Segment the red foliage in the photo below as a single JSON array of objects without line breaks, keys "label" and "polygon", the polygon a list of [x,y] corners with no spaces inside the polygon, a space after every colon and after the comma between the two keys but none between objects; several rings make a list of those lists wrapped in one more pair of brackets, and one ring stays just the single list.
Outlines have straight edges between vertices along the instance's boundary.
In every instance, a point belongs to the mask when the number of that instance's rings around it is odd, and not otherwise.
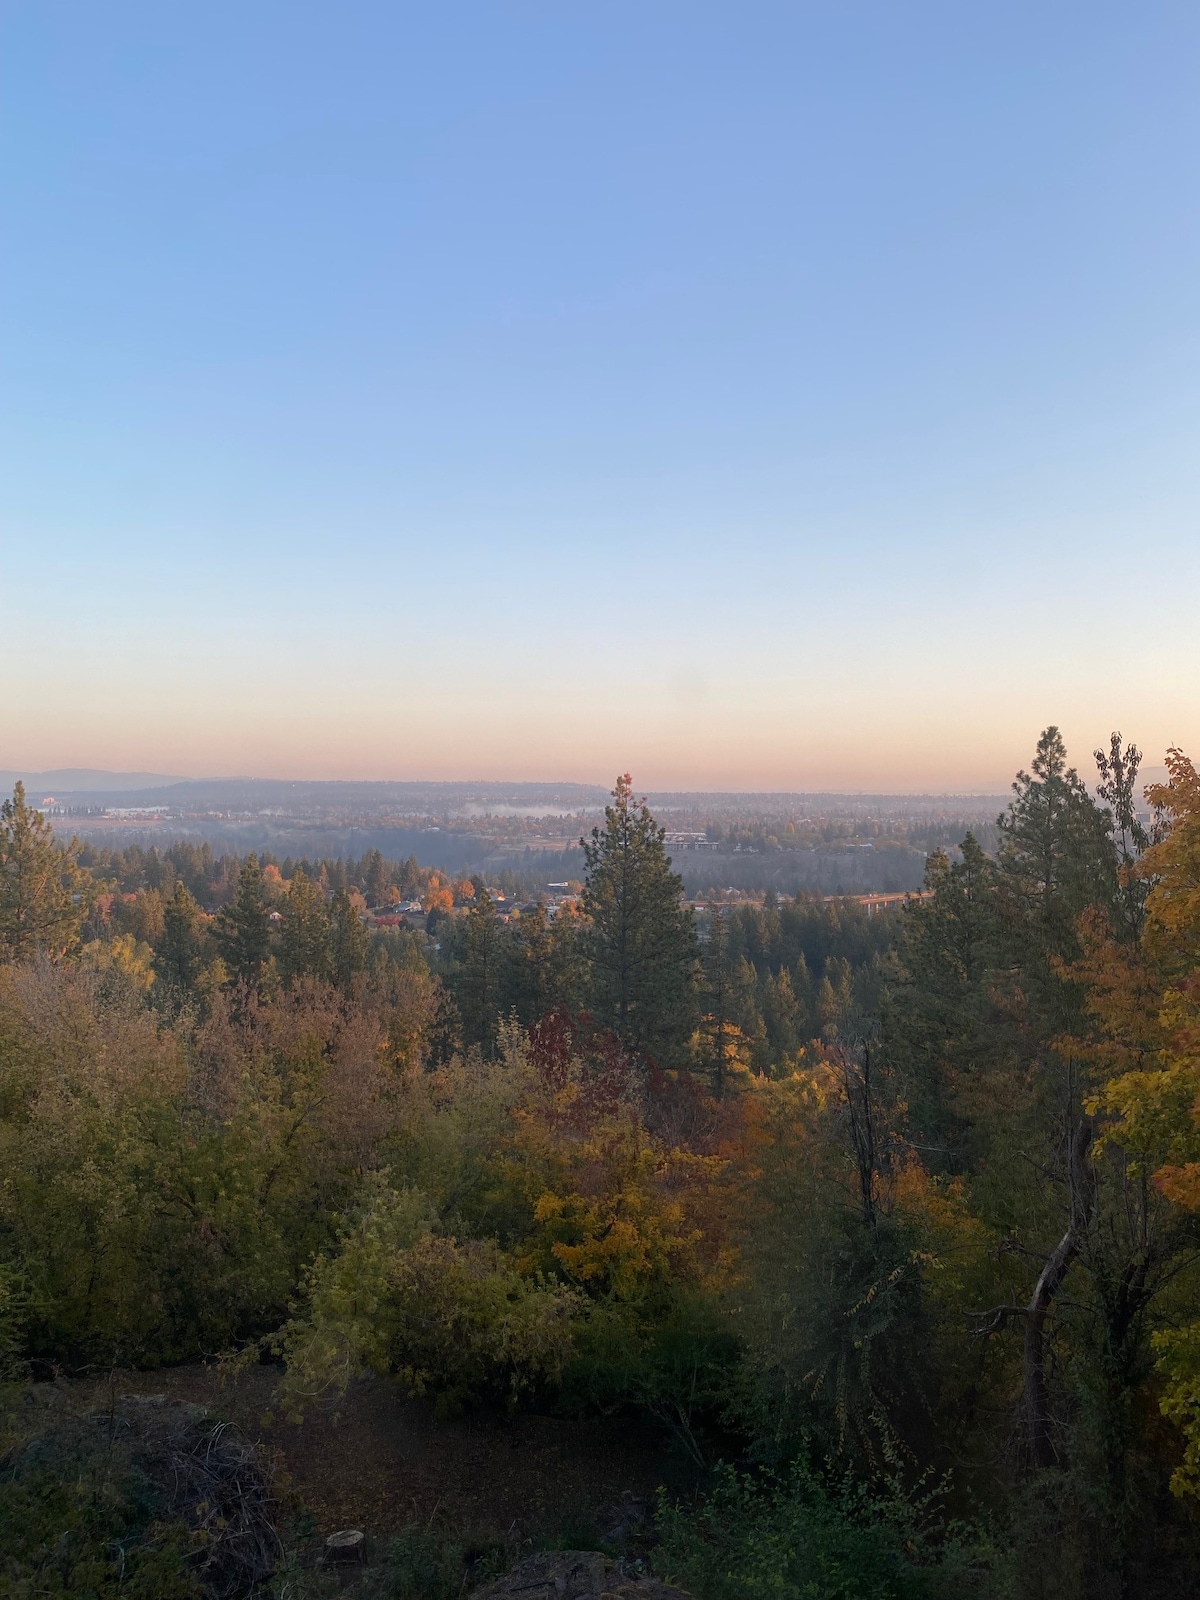
[{"label": "red foliage", "polygon": [[632,1083],[632,1065],[612,1031],[598,1028],[586,1012],[573,1017],[565,1012],[555,1010],[529,1029],[530,1061],[548,1092],[559,1095],[573,1081],[579,1089],[573,1107],[576,1116],[586,1119],[600,1118],[613,1114],[628,1094]]}]

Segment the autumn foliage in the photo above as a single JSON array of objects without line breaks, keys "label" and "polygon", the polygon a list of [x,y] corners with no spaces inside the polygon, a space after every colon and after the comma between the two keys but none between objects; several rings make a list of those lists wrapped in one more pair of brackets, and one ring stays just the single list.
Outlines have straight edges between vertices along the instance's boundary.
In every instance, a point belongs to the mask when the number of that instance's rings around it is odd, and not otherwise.
[{"label": "autumn foliage", "polygon": [[[359,863],[217,862],[201,853],[87,863],[13,796],[0,841],[0,1358],[16,1377],[114,1362],[151,1365],[211,1355],[285,1363],[284,1401],[295,1412],[338,1395],[364,1371],[387,1373],[446,1414],[484,1405],[638,1417],[668,1436],[699,1472],[715,1473],[708,1510],[663,1512],[664,1547],[700,1593],[1128,1595],[1185,1569],[1195,1532],[1176,1500],[1200,1493],[1200,777],[1179,751],[1140,807],[1136,756],[1115,737],[1093,794],[1050,728],[1016,783],[991,853],[972,838],[930,859],[925,896],[872,921],[854,903],[799,898],[691,912],[666,856],[662,831],[624,778],[587,848],[589,877],[580,905],[507,907],[484,884],[368,855]],[[840,1549],[875,1574],[870,1590],[831,1589],[820,1574]]]}]

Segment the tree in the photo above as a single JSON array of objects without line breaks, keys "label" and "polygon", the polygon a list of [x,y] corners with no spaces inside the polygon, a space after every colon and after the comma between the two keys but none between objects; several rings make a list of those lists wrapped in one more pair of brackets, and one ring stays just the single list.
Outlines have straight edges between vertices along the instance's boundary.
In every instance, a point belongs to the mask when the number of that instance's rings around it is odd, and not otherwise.
[{"label": "tree", "polygon": [[584,968],[579,935],[581,920],[570,907],[562,907],[556,916],[550,917],[544,904],[539,903],[534,911],[515,922],[515,943],[511,946],[506,981],[506,990],[520,1019],[529,1025],[554,1012],[576,1014],[583,1006]]},{"label": "tree", "polygon": [[331,924],[323,894],[303,870],[298,868],[294,873],[283,915],[279,956],[279,964],[284,983],[289,986],[300,976],[328,977],[331,963]]},{"label": "tree", "polygon": [[665,836],[643,800],[634,799],[629,774],[618,778],[611,803],[606,809],[604,829],[594,828],[590,840],[583,840],[586,872],[583,907],[591,922],[586,937],[592,1008],[598,1020],[611,1028],[628,1048],[666,1063],[680,1060],[691,1032],[695,1010],[696,941],[692,915],[682,902],[683,881],[673,870],[665,849]]},{"label": "tree", "polygon": [[359,877],[368,906],[375,907],[382,903],[390,880],[382,853],[377,849],[372,849],[366,853],[359,864]]},{"label": "tree", "polygon": [[724,1096],[730,1044],[739,1031],[733,1021],[734,983],[727,923],[719,905],[710,907],[708,922],[708,937],[702,960],[704,1017],[703,1028],[708,1040],[714,1093],[719,1100]]},{"label": "tree", "polygon": [[200,966],[199,907],[182,880],[177,880],[173,895],[164,910],[162,935],[155,952],[154,969],[158,978],[170,992],[180,995],[188,994],[193,986]]},{"label": "tree", "polygon": [[497,1021],[499,1017],[505,952],[502,926],[497,915],[494,903],[484,888],[465,920],[463,962],[457,986],[465,1042],[479,1044],[489,1056],[493,1053]]},{"label": "tree", "polygon": [[217,932],[218,943],[232,980],[254,986],[260,984],[269,953],[270,925],[264,894],[261,868],[257,856],[253,852],[247,856],[240,873],[233,902],[221,912]]},{"label": "tree", "polygon": [[[1133,1170],[1138,1182],[1137,1232],[1125,1277],[1139,1293],[1131,1298],[1126,1281],[1120,1284],[1135,1314],[1180,1271],[1184,1259],[1195,1272],[1200,1260],[1200,775],[1181,751],[1172,748],[1167,757],[1169,783],[1150,788],[1147,796],[1168,825],[1137,864],[1137,873],[1148,888],[1141,942],[1136,952],[1098,936],[1087,953],[1093,1012],[1103,1026],[1100,1060],[1110,1073],[1099,1103],[1116,1121],[1105,1139]],[[1171,1481],[1177,1493],[1200,1495],[1200,1320],[1196,1316],[1196,1285],[1152,1338],[1165,1381],[1161,1409],[1182,1428],[1186,1452]],[[1164,1199],[1171,1206],[1172,1218],[1154,1216]]]},{"label": "tree", "polygon": [[17,781],[12,798],[0,805],[0,954],[11,960],[22,960],[42,951],[58,958],[77,943],[86,908],[83,892],[87,877],[76,862],[77,844],[62,847],[54,840],[52,828],[43,815],[27,804],[23,784]]},{"label": "tree", "polygon": [[331,965],[333,981],[343,988],[347,988],[356,974],[365,971],[369,947],[367,935],[358,910],[347,889],[339,889],[333,897],[331,921]]},{"label": "tree", "polygon": [[1066,748],[1058,728],[1050,725],[1039,738],[1031,773],[1021,771],[1012,785],[1014,798],[997,822],[1001,832],[1000,862],[1003,882],[1022,926],[1022,942],[1032,930],[1047,957],[1072,955],[1077,948],[1074,937],[1078,917],[1092,905],[1114,906],[1117,896],[1117,854],[1111,837],[1112,815],[1093,801],[1074,768],[1067,767]]},{"label": "tree", "polygon": [[399,875],[398,888],[403,899],[410,899],[420,894],[422,881],[421,870],[414,855],[410,855],[402,865]]},{"label": "tree", "polygon": [[900,1075],[910,1110],[910,1126],[930,1165],[955,1171],[970,1160],[973,1122],[969,1098],[972,1086],[985,1071],[992,1081],[1009,1048],[1009,1031],[998,1015],[988,977],[998,961],[997,869],[969,831],[961,844],[961,860],[953,862],[939,849],[927,859],[924,896],[906,902],[892,982],[884,998],[884,1023],[889,1061]]},{"label": "tree", "polygon": [[1138,816],[1135,797],[1137,776],[1143,756],[1135,744],[1123,747],[1121,733],[1112,732],[1109,752],[1098,749],[1093,754],[1100,776],[1097,793],[1111,810],[1113,833],[1119,861],[1118,876],[1120,891],[1118,906],[1124,921],[1124,931],[1126,938],[1135,939],[1141,934],[1148,881],[1138,870],[1138,862],[1151,843],[1151,835]]}]

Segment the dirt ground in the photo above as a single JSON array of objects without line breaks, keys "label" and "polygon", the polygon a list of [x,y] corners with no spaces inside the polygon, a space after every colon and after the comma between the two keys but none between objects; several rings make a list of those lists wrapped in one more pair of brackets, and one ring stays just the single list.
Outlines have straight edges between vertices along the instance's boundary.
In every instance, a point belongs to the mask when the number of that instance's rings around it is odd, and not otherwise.
[{"label": "dirt ground", "polygon": [[508,1418],[480,1413],[452,1420],[438,1419],[431,1404],[409,1398],[388,1379],[372,1378],[356,1381],[337,1406],[313,1407],[298,1425],[283,1420],[272,1409],[279,1370],[261,1365],[231,1378],[218,1367],[190,1366],[147,1373],[116,1372],[95,1386],[96,1397],[115,1393],[158,1394],[203,1405],[232,1421],[276,1458],[283,1488],[291,1490],[314,1519],[321,1536],[345,1527],[359,1528],[374,1538],[385,1538],[407,1523],[433,1523],[518,1539],[580,1536],[630,1499],[651,1501],[660,1484],[682,1490],[690,1480],[687,1467],[654,1436],[615,1419],[568,1420],[531,1414]]}]

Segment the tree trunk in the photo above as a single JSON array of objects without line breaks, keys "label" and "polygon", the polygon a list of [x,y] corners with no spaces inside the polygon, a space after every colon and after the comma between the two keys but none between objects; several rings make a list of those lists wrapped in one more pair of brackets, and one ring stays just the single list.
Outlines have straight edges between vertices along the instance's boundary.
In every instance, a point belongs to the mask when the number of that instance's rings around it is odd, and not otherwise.
[{"label": "tree trunk", "polygon": [[1049,1398],[1045,1375],[1045,1325],[1051,1306],[1081,1248],[1092,1207],[1091,1187],[1087,1182],[1086,1159],[1093,1135],[1090,1121],[1084,1118],[1071,1136],[1069,1171],[1071,1217],[1067,1229],[1040,1273],[1027,1309],[1024,1344],[1024,1405],[1031,1463],[1036,1468],[1053,1466],[1057,1462],[1050,1429]]}]

